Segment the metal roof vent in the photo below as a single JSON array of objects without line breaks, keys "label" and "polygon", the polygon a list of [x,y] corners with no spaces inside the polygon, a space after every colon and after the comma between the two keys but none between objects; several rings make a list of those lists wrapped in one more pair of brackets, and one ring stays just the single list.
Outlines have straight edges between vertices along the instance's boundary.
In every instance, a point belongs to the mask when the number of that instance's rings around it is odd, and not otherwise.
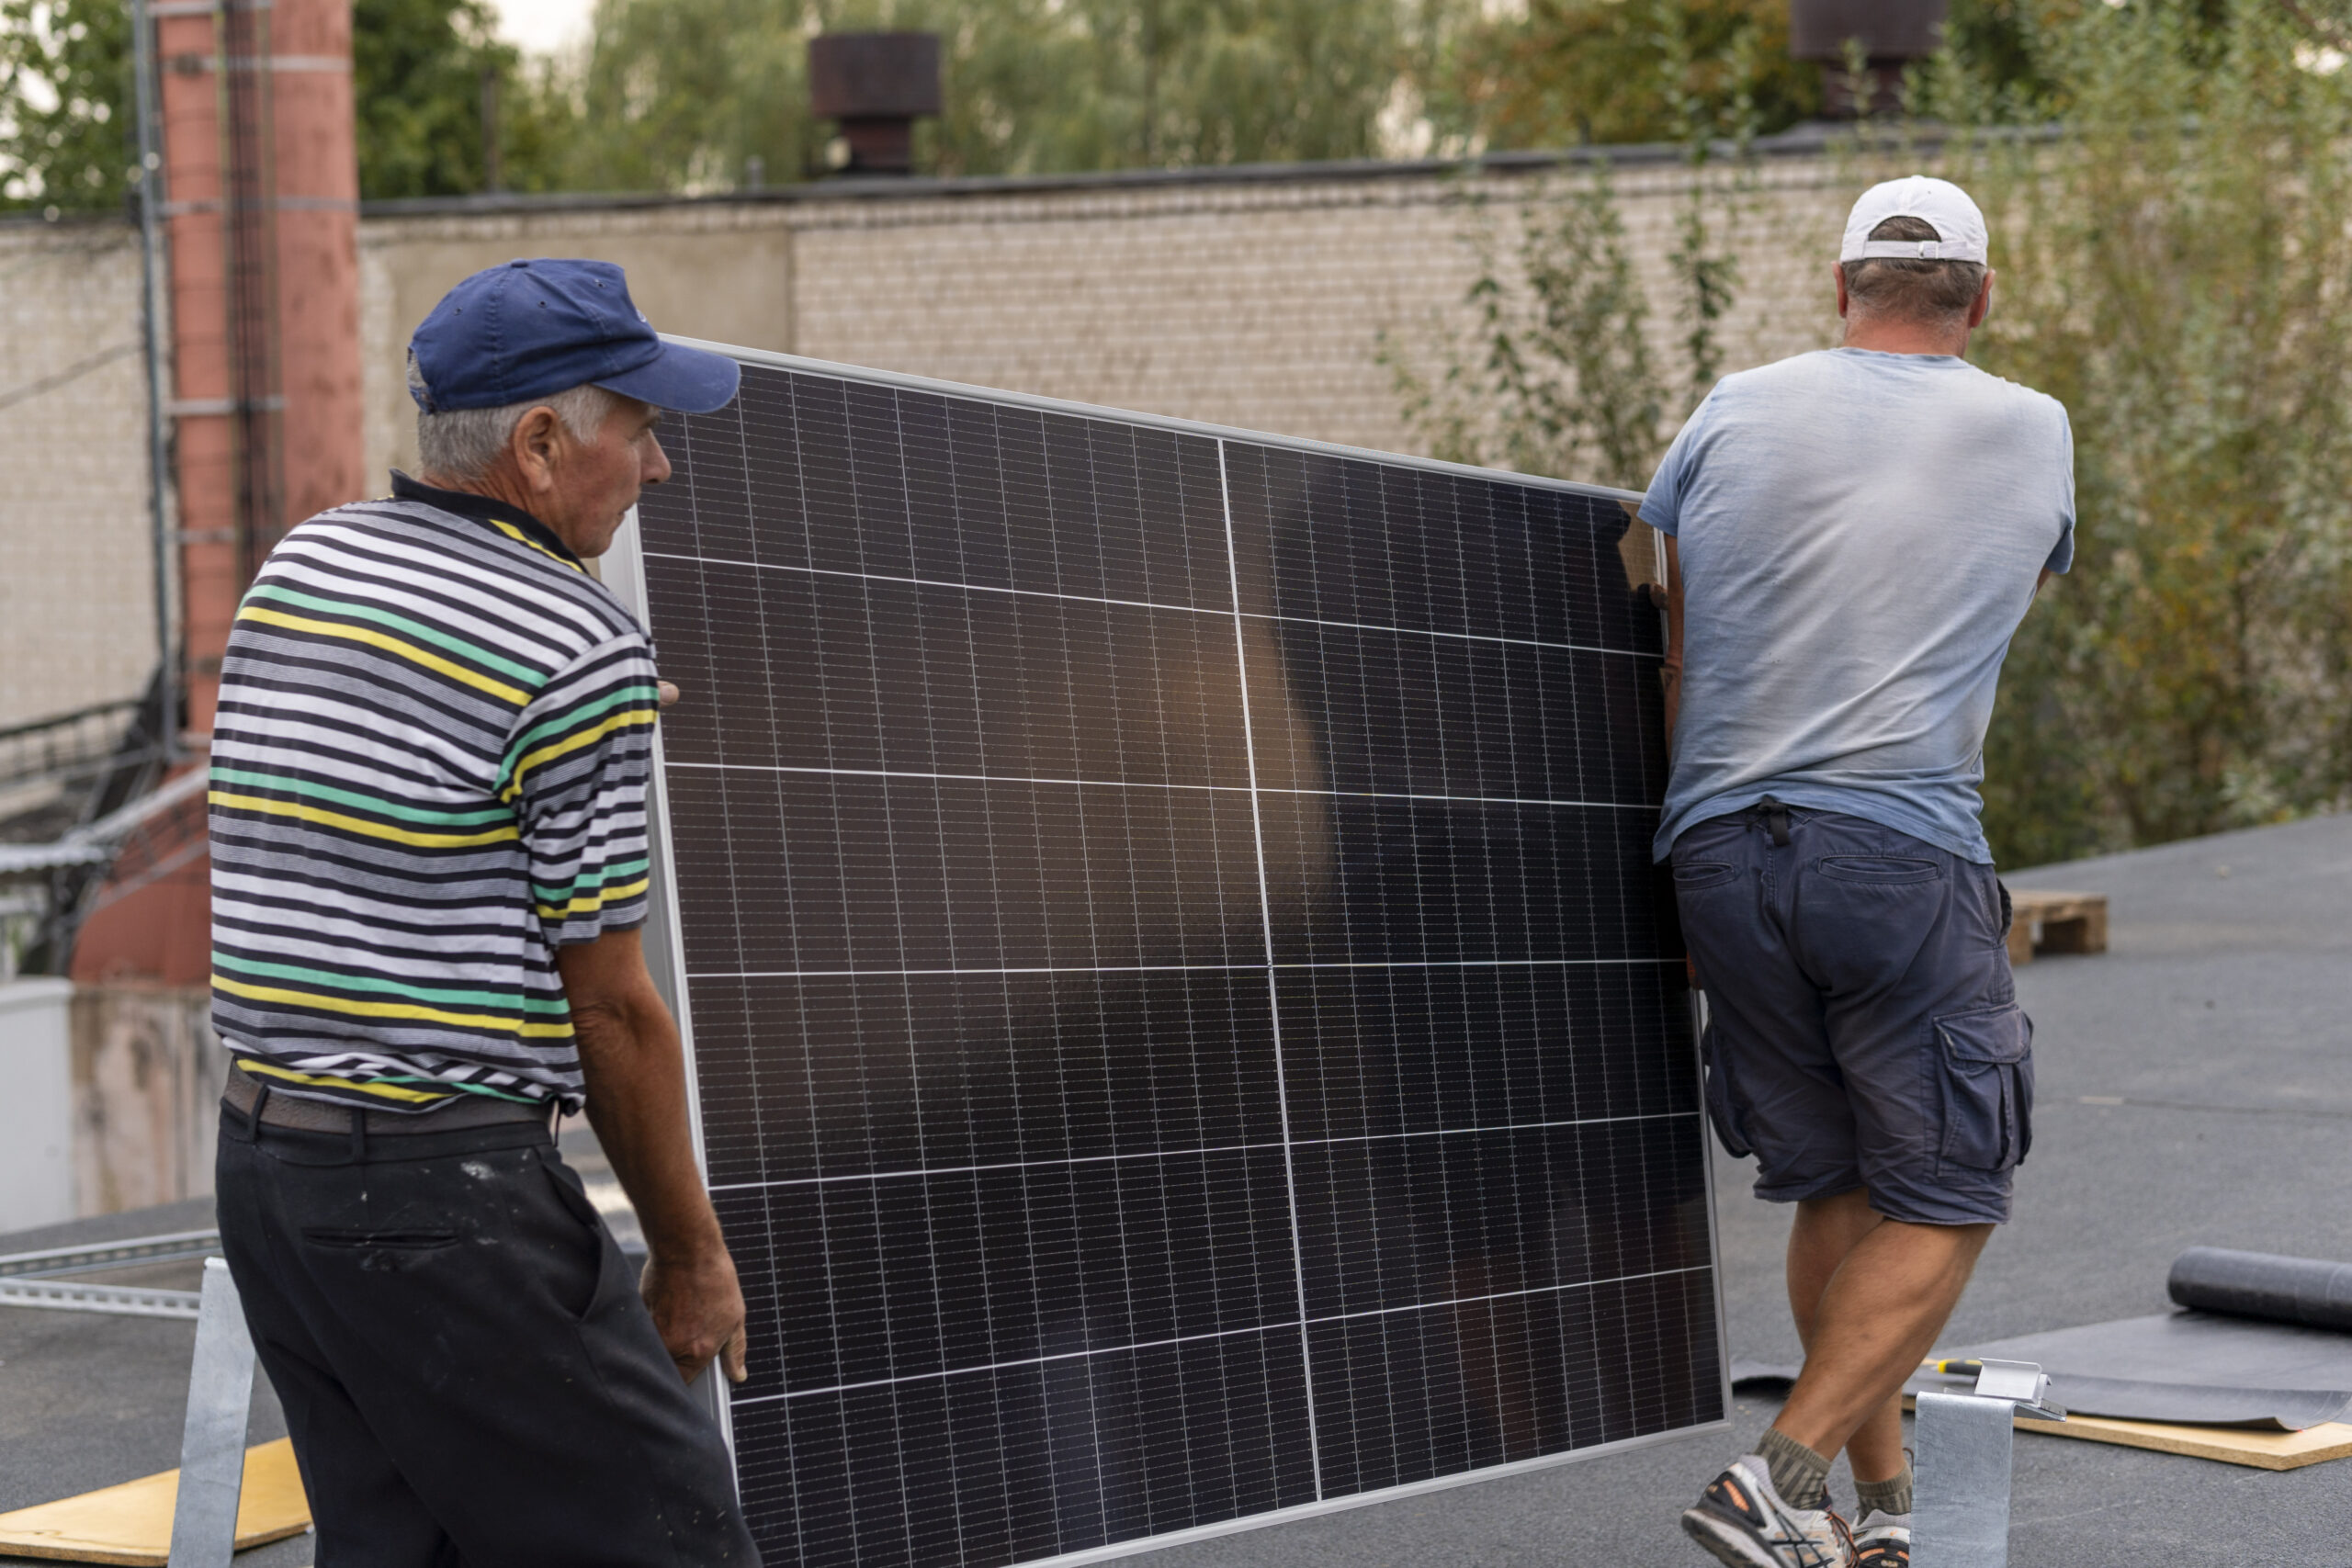
[{"label": "metal roof vent", "polygon": [[818,118],[836,120],[850,154],[841,172],[853,175],[906,175],[912,172],[912,130],[914,118],[943,112],[940,36],[926,32],[824,33],[809,39],[808,62],[812,110]]},{"label": "metal roof vent", "polygon": [[[1949,0],[1791,0],[1791,51],[1792,58],[1823,62],[1826,112],[1834,118],[1847,118],[1899,108],[1903,70],[1913,62],[1933,55],[1941,45]],[[1849,41],[1859,40],[1869,63],[1865,83],[1857,83],[1846,68]],[[1860,90],[1867,88],[1868,103],[1861,102]]]}]

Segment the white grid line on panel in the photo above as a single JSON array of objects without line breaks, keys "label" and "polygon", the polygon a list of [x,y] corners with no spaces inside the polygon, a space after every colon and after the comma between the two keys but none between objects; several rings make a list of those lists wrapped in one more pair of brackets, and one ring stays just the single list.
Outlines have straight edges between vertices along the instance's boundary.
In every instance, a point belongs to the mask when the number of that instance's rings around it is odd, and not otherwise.
[{"label": "white grid line on panel", "polygon": [[[1076,829],[1091,946],[1099,929],[1094,892],[1095,859],[1091,852],[1088,812],[1080,810]],[[1124,1303],[1132,1306],[1133,1279],[1128,1267],[1126,1205],[1123,1201],[1115,1205],[1118,1241],[1117,1255],[1121,1264],[1119,1292]],[[1111,1498],[1106,1495],[1104,1478],[1111,1469],[1103,1461],[1101,1423],[1088,1423],[1094,1455],[1095,1503],[1105,1517],[1111,1511]],[[1094,426],[1086,426],[1087,501],[1098,501],[1102,492],[1095,463]],[[1082,1321],[1091,1318],[1091,1287],[1093,1281],[1083,1269],[1076,1277]],[[1057,581],[1061,580],[1060,531],[1053,531]],[[1049,513],[1055,510],[1054,470],[1050,466],[1046,472]],[[1123,810],[1123,836],[1131,843],[1132,834],[1124,834],[1126,826]],[[1090,1363],[1087,1369],[1091,1386],[1093,1371]],[[1106,1055],[1103,1066],[1107,1076],[1109,1065]],[[1073,712],[1073,741],[1077,728]],[[1092,1391],[1090,1385],[1089,1403],[1092,1405]],[[1066,1073],[1057,1078],[1067,1085]]]},{"label": "white grid line on panel", "polygon": [[1660,659],[1663,655],[1644,649],[1580,644],[1416,626],[1395,626],[1208,607],[1114,598],[1031,589],[804,566],[792,563],[647,550],[646,558],[684,561],[699,565],[789,572],[852,581],[940,589],[958,592],[989,593],[1139,609],[1173,614],[1238,618],[1363,631],[1400,637],[1430,637],[1641,659]]},{"label": "white grid line on panel", "polygon": [[1272,964],[1220,964],[1140,965],[1081,965],[906,969],[871,968],[825,970],[693,971],[689,979],[765,979],[886,978],[910,976],[1088,975],[1206,972],[1250,973],[1267,971],[1336,969],[1419,969],[1680,965],[1682,958],[1623,958],[1426,961],[1304,961]]},{"label": "white grid line on panel", "polygon": [[1351,1311],[1147,1341],[1102,1346],[994,1362],[974,1363],[916,1373],[764,1394],[735,1397],[737,1406],[786,1402],[1070,1361],[1084,1360],[1249,1336],[1274,1334],[1295,1328],[1303,1334],[1311,1325],[1441,1310],[1482,1303],[1594,1290],[1614,1285],[1708,1271],[1712,1265],[1693,1265],[1677,1269],[1524,1288],[1518,1290]]},{"label": "white grid line on panel", "polygon": [[1267,786],[1254,791],[1245,785],[1128,780],[939,773],[904,770],[729,762],[679,762],[669,764],[673,769],[922,781],[1244,794],[1307,795],[1351,800],[1391,800],[1431,804],[1512,806],[1558,809],[1632,810],[1657,813],[1659,808],[1650,803],[1552,799],[1531,797],[1460,796],[1395,792]]},{"label": "white grid line on panel", "polygon": [[[997,930],[1003,927],[1002,895],[1003,879],[998,859],[995,801],[991,792],[981,791],[979,805],[983,840],[987,847],[990,908]],[[986,1247],[978,1249],[982,1317],[993,1344],[997,1331],[997,1282],[990,1270],[990,1254]],[[1001,425],[993,417],[987,422],[998,502],[1002,502],[1003,455]],[[1022,1075],[1012,1074],[1009,1087],[1013,1125],[1025,1131],[1026,1120]],[[978,660],[966,662],[975,710],[985,701]],[[960,471],[956,473],[955,503],[957,509],[959,557],[963,548],[962,513],[964,491]],[[1006,1439],[1002,1405],[992,1404],[998,1441],[1001,1447]],[[955,445],[951,438],[947,447],[952,473],[957,463]],[[971,1122],[967,1104],[966,1122]]]},{"label": "white grid line on panel", "polygon": [[803,1399],[894,1386],[1105,1357],[1242,1337],[1274,1333],[1298,1326],[1295,1323],[1285,1321],[1158,1339],[1057,1352],[1003,1361],[968,1364],[918,1373],[760,1395],[737,1396],[736,1404],[744,1405]]},{"label": "white grid line on panel", "polygon": [[1040,1159],[1001,1161],[950,1167],[927,1166],[889,1170],[713,1184],[708,1189],[713,1194],[842,1184],[1054,1168],[1140,1161],[1181,1159],[1261,1152],[1288,1147],[1309,1147],[1551,1130],[1631,1122],[1692,1119],[1702,1113],[1696,1110],[1463,1127],[1449,1127],[1216,1145],[1191,1146]]},{"label": "white grid line on panel", "polygon": [[1268,1018],[1279,1122],[1283,1144],[1283,1179],[1292,1235],[1295,1283],[1310,1462],[1317,1500],[1324,1496],[1318,1417],[1315,1401],[1311,1348],[1306,1325],[1306,1258],[1300,1227],[1289,1103],[1289,1086],[1282,1035],[1282,1010],[1275,979],[1275,938],[1259,793],[1245,625],[1242,614],[1226,442],[1217,442],[1219,480],[1235,635],[1236,670],[1245,759],[1250,780],[1253,844],[1268,978]]},{"label": "white grid line on panel", "polygon": [[1310,1324],[1336,1323],[1444,1309],[1482,1303],[1539,1296],[1708,1271],[1712,1265],[1692,1265],[1677,1269],[1647,1271],[1603,1280],[1581,1280],[1386,1307],[1361,1309],[1309,1319]]},{"label": "white grid line on panel", "polygon": [[[816,1109],[822,1102],[819,1093],[814,1053],[803,1056],[803,1074],[808,1094],[810,1133],[812,1139],[821,1135]],[[841,1302],[831,1269],[825,1271],[826,1308],[829,1327],[837,1329],[842,1318]],[[832,1256],[832,1216],[820,1204],[818,1217],[820,1256],[829,1258]],[[794,465],[794,479],[802,517],[811,514],[805,466]],[[790,400],[795,448],[805,444],[801,426],[801,400],[797,393]],[[755,515],[749,489],[749,432],[744,433],[747,516]],[[767,607],[764,597],[757,599],[762,624],[762,646],[770,646],[766,632]],[[788,906],[797,903],[791,897],[793,871],[788,863],[782,867]],[[775,694],[773,661],[763,659],[763,670],[773,704]],[[829,750],[831,713],[820,705],[820,720],[826,728]],[[854,1506],[850,1511],[850,1529],[854,1540],[861,1528]],[[806,1027],[806,1001],[803,998],[803,1022]],[[738,841],[730,830],[729,846]]]}]

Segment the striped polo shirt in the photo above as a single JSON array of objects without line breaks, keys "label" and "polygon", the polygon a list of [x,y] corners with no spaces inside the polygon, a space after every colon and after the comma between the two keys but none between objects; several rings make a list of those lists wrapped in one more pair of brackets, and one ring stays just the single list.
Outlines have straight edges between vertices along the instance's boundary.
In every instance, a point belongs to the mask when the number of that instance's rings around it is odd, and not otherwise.
[{"label": "striped polo shirt", "polygon": [[214,1025],[243,1067],[284,1092],[423,1111],[468,1094],[580,1107],[583,1084],[554,949],[641,924],[649,898],[646,796],[658,700],[652,649],[634,618],[543,524],[489,498],[437,490],[396,473],[391,499],[341,507],[309,519],[277,545],[242,604],[225,655],[210,757]]}]

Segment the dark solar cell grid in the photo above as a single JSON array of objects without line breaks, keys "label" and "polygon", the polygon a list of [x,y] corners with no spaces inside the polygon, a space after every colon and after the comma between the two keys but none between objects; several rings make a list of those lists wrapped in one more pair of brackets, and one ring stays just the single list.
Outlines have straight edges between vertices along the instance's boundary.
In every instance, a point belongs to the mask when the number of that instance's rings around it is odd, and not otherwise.
[{"label": "dark solar cell grid", "polygon": [[981,1568],[1038,1560],[1700,1424],[1723,1416],[1702,1142],[1678,932],[1647,852],[1665,784],[1657,619],[1628,580],[1624,511],[1605,497],[748,363],[737,404],[664,430],[677,475],[641,506],[644,597],[664,671],[687,694],[663,719],[666,829],[710,1179],[751,1303],[752,1372],[731,1411],[740,1477],[766,1562],[780,1568]]}]

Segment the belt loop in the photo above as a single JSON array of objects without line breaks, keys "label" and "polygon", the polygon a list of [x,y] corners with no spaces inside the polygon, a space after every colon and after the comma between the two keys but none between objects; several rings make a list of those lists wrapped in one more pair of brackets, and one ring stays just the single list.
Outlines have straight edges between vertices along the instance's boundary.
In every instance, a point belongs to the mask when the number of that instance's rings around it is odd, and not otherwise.
[{"label": "belt loop", "polygon": [[1785,848],[1791,844],[1791,838],[1787,806],[1768,795],[1759,804],[1763,823],[1767,829],[1774,848]]},{"label": "belt loop", "polygon": [[257,1143],[264,1110],[271,1091],[271,1086],[265,1081],[255,1083],[255,1098],[248,1111],[250,1140]]},{"label": "belt loop", "polygon": [[350,1162],[355,1165],[366,1162],[366,1117],[368,1113],[364,1108],[354,1105],[347,1108],[350,1118]]}]

